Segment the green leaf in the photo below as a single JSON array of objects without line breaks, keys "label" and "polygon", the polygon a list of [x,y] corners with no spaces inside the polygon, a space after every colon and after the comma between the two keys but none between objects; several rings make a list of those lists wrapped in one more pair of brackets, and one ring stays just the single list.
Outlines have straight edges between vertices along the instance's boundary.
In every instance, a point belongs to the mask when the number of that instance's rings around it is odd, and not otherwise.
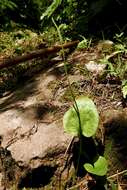
[{"label": "green leaf", "polygon": [[[76,100],[76,102],[79,112],[81,124],[81,126],[79,126],[79,120],[78,115],[73,106],[72,108],[71,108],[64,114],[63,121],[64,130],[69,133],[76,136],[81,134],[85,136],[86,137],[90,137],[94,135],[95,134],[98,127],[99,120],[99,116],[95,105],[93,101],[87,97],[80,97],[80,98]],[[75,106],[76,108],[76,105]]]},{"label": "green leaf", "polygon": [[123,86],[122,89],[123,97],[126,98],[127,94],[127,85],[125,86]]},{"label": "green leaf", "polygon": [[78,43],[77,49],[82,49],[87,48],[88,43],[87,39],[86,39],[82,40],[82,41]]},{"label": "green leaf", "polygon": [[117,44],[116,43],[115,48],[117,51],[119,50],[124,51],[126,50],[125,45],[121,44]]},{"label": "green leaf", "polygon": [[122,90],[123,98],[126,98],[127,96],[127,80],[123,80],[122,83]]},{"label": "green leaf", "polygon": [[103,157],[101,156],[100,155],[98,159],[94,164],[94,166],[88,163],[84,164],[84,167],[86,170],[87,171],[90,173],[100,176],[102,176],[106,175],[108,168],[107,160]]},{"label": "green leaf", "polygon": [[49,18],[55,11],[62,2],[62,0],[53,0],[53,2],[52,3],[42,15],[40,18],[42,20],[46,17],[48,17]]}]

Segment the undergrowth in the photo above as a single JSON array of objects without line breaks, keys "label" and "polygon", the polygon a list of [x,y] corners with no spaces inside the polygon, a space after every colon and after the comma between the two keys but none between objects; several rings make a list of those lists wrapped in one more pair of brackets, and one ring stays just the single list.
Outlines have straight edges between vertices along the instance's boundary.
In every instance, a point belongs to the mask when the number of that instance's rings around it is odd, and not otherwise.
[{"label": "undergrowth", "polygon": [[[0,59],[2,60],[6,58],[10,58],[29,53],[29,52],[38,50],[44,47],[47,47],[52,45],[57,42],[58,38],[55,30],[52,26],[49,30],[45,31],[42,33],[38,34],[28,29],[26,29],[16,28],[11,31],[7,32],[0,32]],[[39,60],[32,60],[20,64],[14,67],[7,68],[0,70],[0,95],[1,97],[3,93],[7,91],[13,90],[18,84],[18,87],[22,81],[23,83],[23,78],[25,80],[33,75],[32,73],[37,72],[41,69],[43,68],[42,59],[37,59]]]}]

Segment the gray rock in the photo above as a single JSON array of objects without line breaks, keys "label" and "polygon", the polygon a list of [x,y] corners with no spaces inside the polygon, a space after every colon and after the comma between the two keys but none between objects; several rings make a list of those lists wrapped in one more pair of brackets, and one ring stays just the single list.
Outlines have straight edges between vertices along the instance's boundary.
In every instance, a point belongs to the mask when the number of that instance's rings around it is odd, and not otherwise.
[{"label": "gray rock", "polygon": [[[49,75],[43,74],[36,78],[36,80],[26,85],[20,90],[18,90],[8,96],[1,98],[0,103],[0,138],[1,145],[0,160],[0,179],[1,185],[0,189],[4,184],[4,187],[9,188],[14,184],[18,187],[19,184],[22,184],[22,180],[25,180],[25,176],[32,174],[35,169],[48,167],[49,172],[50,174],[50,169],[54,171],[56,169],[51,169],[58,167],[61,161],[60,160],[63,156],[70,141],[71,136],[65,134],[63,129],[62,122],[62,118],[55,117],[53,110],[59,105],[54,105],[50,104],[50,100],[53,96],[52,89],[47,88],[49,83],[57,78],[53,75],[47,74]],[[33,93],[31,91],[34,86]],[[43,171],[47,171],[47,169],[43,169]],[[29,92],[26,98],[25,96]]]}]

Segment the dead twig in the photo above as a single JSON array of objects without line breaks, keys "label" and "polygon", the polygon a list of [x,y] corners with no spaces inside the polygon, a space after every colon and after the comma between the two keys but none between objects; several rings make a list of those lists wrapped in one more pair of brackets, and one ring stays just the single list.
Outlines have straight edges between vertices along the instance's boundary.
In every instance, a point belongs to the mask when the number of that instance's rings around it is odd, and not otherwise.
[{"label": "dead twig", "polygon": [[6,148],[6,149],[19,140],[23,139],[24,138],[28,138],[33,135],[38,131],[38,126],[39,125],[35,124],[31,127],[33,128],[29,128],[31,129],[29,130],[28,131],[24,133],[19,135],[18,137],[16,132],[16,134],[15,134],[13,138],[9,141],[5,148]]},{"label": "dead twig", "polygon": [[85,186],[84,190],[88,190],[88,181],[85,179],[82,180],[82,181],[75,185],[67,189],[68,190],[72,190],[81,186]]},{"label": "dead twig", "polygon": [[127,172],[127,170],[122,170],[124,171],[118,172],[115,174],[108,177],[107,178],[108,180],[112,178],[118,177],[118,176],[123,174]]},{"label": "dead twig", "polygon": [[30,53],[24,55],[18,56],[11,58],[10,57],[8,58],[2,59],[0,62],[0,69],[7,68],[11,66],[13,66],[19,64],[19,63],[34,59],[36,58],[48,56],[50,54],[56,53],[62,49],[62,48],[67,49],[65,48],[70,48],[75,46],[80,42],[78,41],[72,41],[74,42],[69,42],[62,45],[57,45],[52,47],[46,48],[39,50],[33,51]]}]

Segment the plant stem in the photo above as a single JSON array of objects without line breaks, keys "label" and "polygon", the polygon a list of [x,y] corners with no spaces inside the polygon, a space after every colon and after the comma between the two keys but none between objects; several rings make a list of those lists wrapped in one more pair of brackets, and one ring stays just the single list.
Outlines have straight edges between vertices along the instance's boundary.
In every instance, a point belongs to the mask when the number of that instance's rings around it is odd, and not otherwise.
[{"label": "plant stem", "polygon": [[76,112],[78,118],[79,124],[79,135],[78,133],[80,143],[79,152],[78,161],[77,159],[77,163],[76,174],[78,171],[80,159],[82,148],[82,132],[81,123],[80,114],[78,106],[76,102],[75,96],[73,92],[73,89],[72,89],[70,81],[68,75],[67,66],[65,56],[63,45],[63,39],[59,28],[56,23],[54,19],[52,17],[52,21],[57,30],[59,37],[62,48],[62,55],[64,63],[64,68],[65,72],[69,87],[72,98],[73,98],[74,104],[73,106]]}]

